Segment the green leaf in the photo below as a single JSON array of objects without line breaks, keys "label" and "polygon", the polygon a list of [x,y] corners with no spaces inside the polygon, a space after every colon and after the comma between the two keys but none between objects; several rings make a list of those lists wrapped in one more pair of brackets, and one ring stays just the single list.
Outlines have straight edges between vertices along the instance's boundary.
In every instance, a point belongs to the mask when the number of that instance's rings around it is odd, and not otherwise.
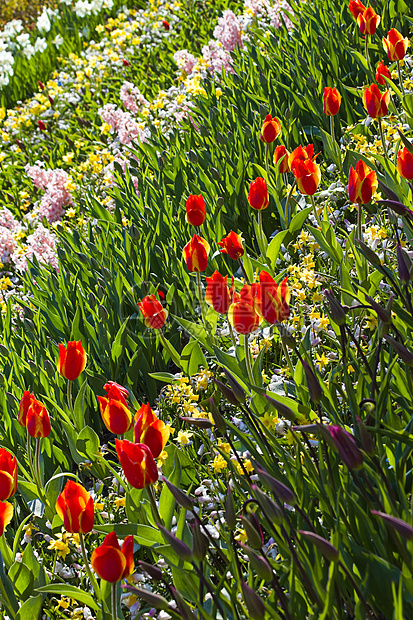
[{"label": "green leaf", "polygon": [[74,405],[74,416],[77,429],[81,429],[85,426],[84,413],[84,403],[85,393],[88,386],[86,379],[82,385],[76,398]]},{"label": "green leaf", "polygon": [[10,616],[14,618],[19,608],[18,604],[13,588],[12,583],[7,575],[5,574],[4,569],[3,559],[0,553],[0,600]]},{"label": "green leaf", "polygon": [[99,606],[95,601],[92,595],[74,586],[63,584],[48,584],[50,585],[43,586],[36,589],[37,592],[42,593],[47,593],[62,596],[66,596],[72,598],[77,601],[97,611],[101,610]]},{"label": "green leaf", "polygon": [[[271,241],[267,249],[267,258],[270,262],[272,269],[275,269],[276,262],[280,251],[280,249],[284,239],[288,232],[289,231],[285,230],[279,232]],[[292,221],[290,225],[291,227]]]},{"label": "green leaf", "polygon": [[154,373],[149,373],[149,376],[159,381],[170,384],[176,381],[176,376],[170,373],[166,372],[156,372]]},{"label": "green leaf", "polygon": [[99,438],[95,431],[89,426],[85,426],[80,432],[76,441],[76,448],[79,453],[87,459],[93,461],[100,456],[100,445]]},{"label": "green leaf", "polygon": [[39,616],[42,609],[43,598],[42,594],[38,594],[37,596],[27,599],[20,608],[15,618],[17,620],[38,620]]},{"label": "green leaf", "polygon": [[8,575],[13,584],[17,597],[21,600],[26,600],[30,595],[33,590],[34,580],[34,576],[28,567],[22,562],[14,562],[9,571],[8,570]]},{"label": "green leaf", "polygon": [[105,535],[113,531],[114,531],[119,538],[124,538],[129,535],[133,535],[137,543],[141,545],[150,547],[158,543],[163,545],[164,542],[162,535],[159,531],[151,526],[133,523],[128,523],[124,524],[114,524],[103,526],[94,526],[94,530]]},{"label": "green leaf", "polygon": [[198,372],[200,365],[207,369],[207,363],[205,357],[199,344],[197,340],[193,339],[185,346],[181,354],[180,360],[181,362],[181,367],[183,371],[186,375],[191,376]]}]

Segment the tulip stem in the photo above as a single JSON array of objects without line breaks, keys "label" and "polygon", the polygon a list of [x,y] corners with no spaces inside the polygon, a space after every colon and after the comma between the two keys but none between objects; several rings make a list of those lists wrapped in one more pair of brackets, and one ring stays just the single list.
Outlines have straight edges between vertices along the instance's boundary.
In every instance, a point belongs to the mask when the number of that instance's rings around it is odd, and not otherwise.
[{"label": "tulip stem", "polygon": [[235,338],[232,326],[229,320],[228,318],[228,320],[229,330],[231,338],[234,348],[234,349],[236,353],[236,348],[237,344]]},{"label": "tulip stem", "polygon": [[27,450],[29,466],[31,472],[34,478],[35,478],[33,464],[31,449],[31,438],[27,429]]},{"label": "tulip stem", "polygon": [[365,54],[368,67],[370,68],[369,50],[368,47],[368,35],[365,35]]},{"label": "tulip stem", "polygon": [[397,60],[397,67],[399,79],[399,82],[401,90],[403,97],[405,96],[404,84],[403,83],[401,72],[400,62],[401,61]]},{"label": "tulip stem", "polygon": [[152,511],[155,521],[155,523],[162,525],[164,524],[164,523],[159,513],[152,485],[148,485],[146,488],[149,500],[151,505]]},{"label": "tulip stem", "polygon": [[202,322],[206,325],[205,320],[205,312],[203,296],[202,291],[201,278],[200,273],[198,270],[196,273],[197,287],[198,297],[200,305]]},{"label": "tulip stem", "polygon": [[310,197],[313,209],[314,215],[320,228],[321,228],[321,221],[319,216],[317,212],[316,206],[313,195],[310,196]]},{"label": "tulip stem", "polygon": [[269,166],[269,157],[268,159],[269,151],[269,145],[270,144],[266,143],[265,152],[265,160],[267,176],[267,180],[268,182],[270,177]]},{"label": "tulip stem", "polygon": [[291,199],[291,197],[296,185],[296,180],[294,179],[287,197],[285,208],[284,219],[285,226],[287,224],[288,218],[288,212],[289,206]]},{"label": "tulip stem", "polygon": [[117,599],[116,595],[117,583],[115,582],[116,583],[112,583],[111,591],[112,607],[112,620],[117,620]]},{"label": "tulip stem", "polygon": [[245,282],[247,284],[249,284],[249,279],[242,261],[241,259],[238,259],[239,263],[240,266],[244,276]]},{"label": "tulip stem", "polygon": [[379,129],[382,145],[383,151],[386,158],[389,158],[387,150],[386,142],[385,141],[383,129],[382,124],[382,119],[380,116],[378,119]]},{"label": "tulip stem", "polygon": [[97,598],[101,599],[101,594],[99,586],[96,579],[93,574],[90,567],[86,552],[84,541],[84,536],[82,532],[79,533],[79,538],[82,556],[86,571],[90,580],[92,586],[95,594]]},{"label": "tulip stem", "polygon": [[[67,384],[67,400],[69,411],[72,416],[72,418],[74,418],[74,412],[72,398],[72,381],[68,379]],[[73,419],[71,420],[75,422],[77,422]],[[81,429],[77,429],[78,431]]]},{"label": "tulip stem", "polygon": [[334,127],[334,116],[332,115],[330,115],[330,131],[333,142],[335,140]]},{"label": "tulip stem", "polygon": [[283,352],[287,361],[287,363],[291,376],[292,381],[294,378],[294,370],[290,356],[286,345],[282,337],[283,336],[280,336],[282,345]]},{"label": "tulip stem", "polygon": [[245,334],[244,336],[245,358],[246,367],[249,380],[252,385],[255,383],[253,375],[252,365],[251,358],[251,354],[249,344],[249,334]]},{"label": "tulip stem", "polygon": [[262,210],[258,211],[258,230],[259,228],[258,242],[259,248],[264,259],[265,257],[266,259],[266,241],[264,236],[262,220]]},{"label": "tulip stem", "polygon": [[35,470],[36,478],[38,482],[39,490],[43,491],[43,487],[40,472],[40,465],[39,461],[40,453],[40,444],[41,438],[36,436],[35,462]]},{"label": "tulip stem", "polygon": [[363,241],[362,224],[362,205],[360,204],[359,203],[358,208],[357,228],[358,239],[362,241]]}]

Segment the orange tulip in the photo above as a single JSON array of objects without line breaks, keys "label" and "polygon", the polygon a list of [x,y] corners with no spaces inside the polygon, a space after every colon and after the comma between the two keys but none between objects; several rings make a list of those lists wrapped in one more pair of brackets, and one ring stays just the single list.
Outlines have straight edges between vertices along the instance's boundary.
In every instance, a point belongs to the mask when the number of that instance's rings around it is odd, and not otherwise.
[{"label": "orange tulip", "polygon": [[19,408],[18,421],[21,426],[26,426],[26,422],[27,412],[32,402],[36,400],[33,394],[28,391],[24,391],[20,403]]},{"label": "orange tulip", "polygon": [[125,476],[129,483],[135,488],[141,489],[156,482],[158,478],[158,470],[154,458],[150,449],[147,445],[134,443],[127,440],[119,440],[115,440],[117,454]]},{"label": "orange tulip", "polygon": [[211,277],[207,277],[206,280],[207,284],[205,296],[205,301],[214,308],[215,311],[221,314],[227,314],[231,301],[231,293],[228,288],[227,281],[228,276],[223,276],[216,270]]},{"label": "orange tulip", "polygon": [[127,406],[120,400],[114,398],[98,396],[98,400],[103,421],[107,429],[111,432],[118,435],[122,435],[130,429],[132,425],[132,415]]},{"label": "orange tulip", "polygon": [[292,171],[295,162],[301,160],[303,161],[307,159],[313,160],[317,157],[313,157],[313,144],[309,144],[304,147],[299,146],[289,155],[288,160],[289,167]]},{"label": "orange tulip", "polygon": [[210,246],[207,241],[198,235],[194,235],[183,250],[183,255],[189,272],[202,272],[206,270],[208,263],[208,257],[210,250]]},{"label": "orange tulip", "polygon": [[64,344],[59,344],[59,356],[57,368],[59,373],[65,378],[72,381],[78,378],[85,368],[86,364],[86,354],[82,346],[81,341],[73,341],[67,343],[67,350]]},{"label": "orange tulip", "polygon": [[36,438],[47,437],[51,431],[51,427],[49,415],[44,404],[34,399],[27,410],[26,421],[26,426],[29,436]]},{"label": "orange tulip", "polygon": [[256,299],[256,306],[259,313],[266,321],[272,324],[279,323],[289,317],[290,313],[289,303],[290,299],[290,291],[287,284],[288,276],[278,285],[267,271],[261,271],[260,276],[260,285],[259,292]]},{"label": "orange tulip", "polygon": [[269,113],[264,120],[263,127],[262,125],[261,133],[260,137],[262,141],[268,144],[273,142],[277,138],[281,131],[281,126],[279,121],[275,116],[273,119]]},{"label": "orange tulip", "polygon": [[121,549],[115,532],[110,532],[105,538],[103,543],[93,551],[91,558],[91,562],[93,569],[100,578],[110,583],[115,583],[129,576],[133,572],[134,566],[133,550],[134,546],[134,540],[132,535],[127,536],[124,541]]},{"label": "orange tulip", "polygon": [[92,530],[94,523],[94,504],[90,495],[83,486],[69,479],[63,490],[57,498],[56,507],[57,514],[63,519],[65,530],[71,533],[87,533]]},{"label": "orange tulip", "polygon": [[255,309],[255,298],[256,286],[255,288],[249,285],[244,285],[240,292],[240,296],[236,296],[228,311],[228,319],[234,329],[240,334],[248,335],[257,329],[260,322],[260,318]]},{"label": "orange tulip", "polygon": [[353,18],[357,20],[358,16],[363,13],[365,12],[367,7],[359,0],[350,0],[349,6],[349,10],[353,17]]},{"label": "orange tulip", "polygon": [[248,201],[251,207],[256,210],[262,210],[268,207],[269,201],[269,196],[265,179],[259,177],[251,182],[248,195]]},{"label": "orange tulip", "polygon": [[295,160],[292,170],[296,180],[299,191],[303,194],[308,195],[312,195],[316,192],[321,179],[321,172],[319,167],[313,160],[307,159],[309,160]]},{"label": "orange tulip", "polygon": [[362,35],[374,35],[379,24],[381,19],[379,15],[370,7],[358,15],[357,20]]},{"label": "orange tulip", "polygon": [[150,450],[154,459],[160,455],[166,444],[170,435],[169,427],[161,420],[156,416],[148,402],[146,405],[142,405],[135,416],[135,425],[134,432],[135,443],[145,444]]},{"label": "orange tulip", "polygon": [[400,175],[404,178],[408,180],[413,180],[413,155],[405,146],[403,150],[399,150],[398,154],[397,165],[397,169]]},{"label": "orange tulip", "polygon": [[220,251],[222,253],[226,253],[231,259],[236,260],[240,259],[244,254],[243,239],[241,235],[238,234],[233,231],[229,231],[231,232],[217,244],[222,248]]},{"label": "orange tulip", "polygon": [[161,329],[164,325],[169,312],[165,309],[155,295],[151,294],[143,298],[142,302],[138,302],[138,306],[143,316],[146,327],[153,329]]},{"label": "orange tulip", "polygon": [[10,522],[12,518],[13,514],[13,506],[11,503],[2,501],[0,504],[0,536],[2,536],[4,532],[6,527]]},{"label": "orange tulip", "polygon": [[339,92],[336,88],[327,87],[324,89],[323,100],[323,109],[325,114],[329,116],[334,116],[338,113],[341,103],[341,96]]},{"label": "orange tulip", "polygon": [[349,175],[349,183],[348,188],[350,201],[359,204],[366,204],[370,201],[378,186],[377,176],[375,171],[368,167],[363,160],[359,160],[356,165],[356,170],[351,165]]},{"label": "orange tulip", "polygon": [[186,222],[194,226],[201,226],[204,222],[206,218],[206,209],[204,200],[202,195],[190,195],[186,202]]},{"label": "orange tulip", "polygon": [[16,457],[14,457],[6,450],[0,447],[0,500],[6,500],[15,494],[17,487],[17,474],[18,474]]},{"label": "orange tulip", "polygon": [[382,60],[377,67],[376,72],[376,82],[382,86],[386,86],[386,82],[384,78],[385,77],[389,79],[391,79],[391,75],[389,70]]},{"label": "orange tulip", "polygon": [[368,113],[371,118],[379,118],[383,117],[387,114],[388,110],[388,106],[390,99],[390,92],[386,90],[383,94],[381,92],[376,84],[372,84],[371,86],[364,91],[363,98],[364,105]]},{"label": "orange tulip", "polygon": [[110,400],[112,398],[120,401],[127,406],[127,402],[126,400],[129,396],[128,390],[124,387],[117,383],[112,381],[108,381],[104,386],[104,390],[107,392],[107,396]]},{"label": "orange tulip", "polygon": [[279,168],[279,172],[283,174],[290,170],[288,159],[290,154],[284,145],[280,145],[275,148],[273,159],[274,166],[276,166],[279,161],[282,160]]},{"label": "orange tulip", "polygon": [[403,38],[402,34],[393,27],[388,33],[388,38],[383,37],[383,45],[384,49],[387,53],[390,61],[399,61],[403,59],[406,53],[407,48],[409,44],[409,38]]}]

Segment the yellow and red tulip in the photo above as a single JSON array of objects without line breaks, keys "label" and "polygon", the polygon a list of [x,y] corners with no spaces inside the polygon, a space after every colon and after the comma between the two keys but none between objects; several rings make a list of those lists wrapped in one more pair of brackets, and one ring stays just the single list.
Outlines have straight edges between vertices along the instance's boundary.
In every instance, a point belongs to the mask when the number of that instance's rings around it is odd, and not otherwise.
[{"label": "yellow and red tulip", "polygon": [[366,11],[367,7],[359,0],[350,0],[349,7],[348,7],[351,14],[356,21],[358,17],[358,16]]},{"label": "yellow and red tulip", "polygon": [[105,538],[103,543],[93,551],[91,558],[92,567],[99,577],[110,583],[115,583],[131,575],[134,569],[134,561],[133,556],[134,540],[132,535],[127,536],[124,541],[121,549],[115,532],[110,532]]},{"label": "yellow and red tulip", "polygon": [[403,37],[401,33],[397,29],[393,28],[388,32],[387,38],[383,36],[383,45],[384,49],[387,53],[390,61],[399,61],[403,59],[406,53],[409,43],[409,39]]},{"label": "yellow and red tulip", "polygon": [[300,145],[289,155],[288,160],[288,164],[291,171],[296,162],[301,160],[302,162],[308,159],[312,160],[317,158],[313,156],[313,144],[309,144],[304,147]]},{"label": "yellow and red tulip", "polygon": [[215,311],[221,314],[227,314],[231,303],[231,293],[227,285],[227,280],[228,276],[223,276],[216,270],[211,277],[207,277],[206,280],[207,284],[205,296],[205,301],[214,308]]},{"label": "yellow and red tulip", "polygon": [[329,116],[334,116],[338,113],[341,103],[341,96],[338,90],[334,87],[327,87],[324,89],[323,100],[323,109],[325,114]]},{"label": "yellow and red tulip", "polygon": [[404,178],[408,180],[413,180],[413,154],[405,147],[398,152],[397,165],[397,169],[400,175]]},{"label": "yellow and red tulip", "polygon": [[258,328],[260,321],[260,317],[257,312],[255,306],[255,296],[257,292],[256,286],[244,285],[241,290],[239,296],[234,294],[234,300],[229,309],[228,314],[229,321],[234,329],[240,334],[248,335]]},{"label": "yellow and red tulip", "polygon": [[13,506],[11,503],[4,501],[0,501],[0,536],[2,536],[7,526],[10,522],[13,516]]},{"label": "yellow and red tulip", "polygon": [[124,404],[127,405],[126,399],[128,398],[129,394],[128,390],[123,386],[113,381],[109,381],[104,385],[104,389],[107,393],[107,396],[109,399],[112,398],[119,400]]},{"label": "yellow and red tulip", "polygon": [[366,204],[370,201],[378,186],[378,182],[376,172],[371,169],[363,160],[358,160],[355,170],[351,165],[349,175],[349,183],[348,188],[350,201],[359,204]]},{"label": "yellow and red tulip", "polygon": [[190,195],[186,202],[186,221],[190,224],[197,227],[201,226],[204,222],[206,218],[206,208],[203,196],[201,195]]},{"label": "yellow and red tulip", "polygon": [[385,65],[383,60],[382,60],[377,67],[376,72],[376,82],[382,86],[386,86],[386,82],[384,78],[385,77],[389,79],[391,79],[391,75],[389,70],[387,66]]},{"label": "yellow and red tulip", "polygon": [[256,210],[262,210],[268,207],[269,201],[269,196],[265,179],[259,177],[251,182],[248,195],[248,201],[251,207]]},{"label": "yellow and red tulip", "polygon": [[98,400],[102,419],[107,429],[111,432],[118,435],[122,435],[130,429],[132,425],[132,415],[124,401],[115,398],[98,396]]},{"label": "yellow and red tulip", "polygon": [[82,346],[81,341],[73,341],[67,343],[67,349],[64,344],[59,344],[59,356],[57,368],[59,373],[65,378],[72,381],[78,378],[85,368],[86,364],[86,353]]},{"label": "yellow and red tulip", "polygon": [[289,158],[290,154],[284,145],[280,145],[275,148],[273,159],[274,166],[276,166],[279,161],[282,160],[279,168],[279,172],[283,174],[290,171],[289,162]]},{"label": "yellow and red tulip", "polygon": [[320,168],[316,162],[310,159],[302,160],[297,158],[293,163],[292,171],[295,177],[299,191],[303,194],[308,195],[312,195],[317,191],[321,178],[321,172]]},{"label": "yellow and red tulip", "polygon": [[17,477],[18,473],[16,457],[13,457],[8,451],[3,448],[0,448],[0,500],[3,501],[8,499],[15,494],[17,487]]},{"label": "yellow and red tulip", "polygon": [[219,251],[222,253],[226,253],[231,259],[236,260],[240,259],[244,254],[243,240],[242,236],[238,234],[231,230],[229,234],[221,240],[218,244],[222,249]]},{"label": "yellow and red tulip", "polygon": [[94,523],[94,506],[93,499],[83,486],[69,479],[63,490],[58,497],[56,503],[56,510],[58,515],[63,519],[65,530],[72,533],[87,533],[92,530]]},{"label": "yellow and red tulip", "polygon": [[259,292],[256,298],[256,308],[263,319],[272,324],[279,323],[288,318],[290,314],[290,310],[289,303],[291,294],[287,283],[288,277],[283,280],[279,286],[267,271],[261,271],[260,276]]},{"label": "yellow and red tulip", "polygon": [[268,144],[273,142],[277,138],[281,131],[281,126],[279,121],[275,116],[273,119],[269,113],[264,120],[263,127],[262,125],[261,133],[260,137],[262,141]]},{"label": "yellow and red tulip", "polygon": [[210,250],[210,246],[207,241],[198,235],[194,235],[183,250],[183,256],[186,262],[188,271],[193,272],[202,272],[206,270],[208,263],[208,257]]},{"label": "yellow and red tulip", "polygon": [[51,425],[48,412],[44,404],[34,399],[31,403],[27,411],[26,418],[26,426],[28,434],[32,437],[37,438],[47,437],[51,431]]},{"label": "yellow and red tulip", "polygon": [[369,6],[364,12],[358,15],[357,20],[362,35],[374,35],[379,24],[381,19],[379,15]]},{"label": "yellow and red tulip", "polygon": [[30,406],[34,400],[36,400],[34,395],[28,391],[24,391],[20,403],[19,408],[18,421],[21,426],[26,426],[26,422],[27,412]]},{"label": "yellow and red tulip", "polygon": [[143,316],[146,327],[153,329],[160,329],[164,326],[168,313],[153,293],[143,298],[143,300],[137,304]]},{"label": "yellow and red tulip", "polygon": [[135,425],[134,432],[136,444],[144,444],[150,448],[153,458],[157,458],[163,450],[170,436],[170,431],[168,426],[156,416],[149,404],[148,403],[141,406],[135,416]]},{"label": "yellow and red tulip", "polygon": [[363,99],[364,105],[368,113],[371,118],[381,118],[387,115],[388,110],[388,106],[390,99],[390,91],[381,92],[376,84],[373,84],[365,90],[363,95]]},{"label": "yellow and red tulip", "polygon": [[125,476],[129,483],[135,488],[142,489],[156,482],[158,478],[158,469],[151,451],[147,445],[134,443],[127,440],[119,440],[115,440],[117,454]]}]

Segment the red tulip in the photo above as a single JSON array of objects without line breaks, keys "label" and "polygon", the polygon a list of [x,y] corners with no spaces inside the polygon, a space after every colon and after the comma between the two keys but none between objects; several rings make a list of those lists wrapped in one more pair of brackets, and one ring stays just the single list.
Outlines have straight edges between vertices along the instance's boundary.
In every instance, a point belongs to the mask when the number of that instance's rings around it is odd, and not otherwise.
[{"label": "red tulip", "polygon": [[57,498],[56,507],[57,514],[64,520],[64,527],[67,532],[74,533],[87,533],[92,530],[94,523],[94,504],[90,495],[83,486],[69,479],[63,490]]},{"label": "red tulip", "polygon": [[304,147],[299,146],[289,155],[288,160],[289,168],[292,170],[295,163],[300,160],[304,161],[305,159],[315,160],[316,157],[313,157],[313,144],[309,144]]},{"label": "red tulip", "polygon": [[387,53],[390,61],[399,61],[403,59],[406,53],[407,48],[409,44],[409,38],[403,38],[402,34],[394,28],[388,32],[388,38],[383,37],[383,45],[384,49]]},{"label": "red tulip", "polygon": [[206,280],[207,284],[205,296],[205,301],[214,308],[215,311],[221,314],[227,314],[231,303],[231,293],[228,288],[227,281],[228,276],[223,276],[216,270],[211,277],[207,277]]},{"label": "red tulip", "polygon": [[141,489],[156,482],[158,478],[158,470],[154,458],[150,449],[147,445],[134,443],[127,440],[121,440],[115,439],[117,453],[120,463],[126,478],[131,485],[135,488]]},{"label": "red tulip", "polygon": [[6,500],[15,494],[17,487],[17,475],[18,473],[16,457],[13,457],[8,451],[3,448],[0,448],[0,500]]},{"label": "red tulip", "polygon": [[201,226],[204,222],[206,218],[206,208],[204,200],[201,194],[199,196],[195,195],[190,195],[186,202],[186,222],[194,226]]},{"label": "red tulip", "polygon": [[222,248],[220,251],[222,253],[226,253],[231,259],[236,260],[240,259],[244,254],[243,239],[241,235],[238,234],[233,231],[229,231],[231,232],[217,244]]},{"label": "red tulip", "polygon": [[404,178],[408,180],[413,180],[413,155],[405,146],[403,150],[399,150],[398,154],[397,165],[397,169],[400,175]]},{"label": "red tulip", "polygon": [[248,201],[251,207],[256,210],[262,210],[268,207],[269,203],[269,196],[265,179],[259,177],[251,182],[248,195]]},{"label": "red tulip", "polygon": [[334,116],[338,113],[341,103],[341,96],[339,92],[336,88],[327,87],[324,89],[323,100],[323,109],[325,114],[329,116]]},{"label": "red tulip", "polygon": [[13,505],[8,502],[0,502],[0,536],[2,536],[6,527],[10,522],[12,518],[13,514]]},{"label": "red tulip", "polygon": [[357,20],[358,16],[363,13],[365,12],[367,7],[359,0],[350,0],[349,6],[349,10],[353,17],[353,18]]},{"label": "red tulip", "polygon": [[380,64],[377,66],[376,73],[376,80],[380,85],[385,86],[387,84],[383,77],[385,77],[389,79],[391,79],[391,75],[389,70],[382,60]]},{"label": "red tulip", "polygon": [[44,404],[34,399],[27,411],[26,420],[26,426],[29,436],[36,438],[47,437],[51,431],[51,427],[49,415]]},{"label": "red tulip", "polygon": [[126,404],[120,400],[114,398],[98,396],[98,400],[103,421],[108,430],[113,433],[118,435],[122,435],[130,429],[132,425],[132,416]]},{"label": "red tulip", "polygon": [[153,329],[161,329],[164,325],[169,312],[161,306],[162,305],[155,295],[151,294],[143,298],[143,300],[137,304],[143,316],[146,327]]},{"label": "red tulip", "polygon": [[206,270],[208,263],[208,257],[210,250],[210,246],[207,241],[198,235],[194,235],[183,250],[183,255],[189,272],[202,272]]},{"label": "red tulip", "polygon": [[379,15],[369,6],[364,12],[358,15],[357,20],[362,35],[374,35],[379,24],[381,19]]},{"label": "red tulip", "polygon": [[135,443],[145,444],[151,451],[153,458],[157,458],[161,453],[169,439],[170,433],[169,427],[161,420],[156,416],[148,402],[146,405],[142,405],[135,416],[135,426],[134,430],[135,436]]},{"label": "red tulip", "polygon": [[93,551],[91,558],[91,562],[93,569],[100,578],[110,583],[115,583],[127,577],[133,572],[134,566],[133,552],[134,544],[134,540],[132,535],[127,536],[124,541],[121,549],[115,532],[110,532],[105,538],[103,543]]},{"label": "red tulip", "polygon": [[59,373],[65,378],[72,381],[77,379],[84,370],[86,365],[86,353],[82,346],[81,341],[72,341],[67,343],[67,350],[64,344],[59,344],[59,358],[57,368]]},{"label": "red tulip", "polygon": [[41,131],[45,131],[47,130],[47,126],[46,125],[42,120],[38,120],[38,126]]},{"label": "red tulip", "polygon": [[124,405],[128,405],[126,400],[129,396],[128,390],[124,387],[117,383],[112,381],[108,381],[104,386],[104,390],[107,392],[107,396],[109,399],[112,398],[121,401]]},{"label": "red tulip", "polygon": [[289,317],[290,313],[289,303],[290,299],[290,291],[287,284],[288,277],[283,280],[279,286],[270,275],[265,271],[261,271],[260,276],[260,284],[259,293],[256,299],[256,306],[259,313],[266,321],[272,324],[279,323]]},{"label": "red tulip", "polygon": [[165,30],[168,31],[170,30],[170,25],[164,18],[162,21],[162,24]]},{"label": "red tulip", "polygon": [[246,335],[251,333],[259,327],[260,318],[256,311],[254,295],[256,288],[254,288],[249,285],[244,285],[240,292],[240,297],[237,296],[231,305],[228,312],[228,319],[232,326],[238,333]]},{"label": "red tulip", "polygon": [[26,426],[26,422],[27,412],[32,402],[36,400],[33,394],[28,391],[24,391],[20,402],[19,409],[18,421],[21,426]]},{"label": "red tulip", "polygon": [[270,114],[268,114],[265,119],[262,127],[260,136],[261,140],[267,143],[271,143],[277,138],[281,131],[281,126],[279,121],[276,117],[272,118]]},{"label": "red tulip", "polygon": [[285,173],[290,171],[289,163],[288,161],[290,154],[284,145],[280,145],[275,148],[273,159],[274,166],[276,166],[279,161],[282,160],[279,169],[279,173]]},{"label": "red tulip", "polygon": [[312,195],[316,192],[321,179],[321,172],[319,167],[313,160],[309,159],[306,160],[296,159],[293,164],[292,171],[295,177],[299,191],[303,194],[308,195]]},{"label": "red tulip", "polygon": [[368,113],[371,118],[379,118],[383,117],[387,114],[388,110],[388,106],[390,99],[390,92],[386,90],[383,94],[381,92],[376,84],[372,84],[371,86],[364,91],[363,98],[364,105]]},{"label": "red tulip", "polygon": [[123,65],[126,66],[130,66],[130,64],[126,59],[122,59]]},{"label": "red tulip", "polygon": [[364,161],[359,160],[356,165],[356,170],[351,165],[349,175],[349,183],[348,188],[350,201],[359,204],[367,204],[371,199],[373,195],[377,190],[378,184],[376,172],[366,165]]}]

